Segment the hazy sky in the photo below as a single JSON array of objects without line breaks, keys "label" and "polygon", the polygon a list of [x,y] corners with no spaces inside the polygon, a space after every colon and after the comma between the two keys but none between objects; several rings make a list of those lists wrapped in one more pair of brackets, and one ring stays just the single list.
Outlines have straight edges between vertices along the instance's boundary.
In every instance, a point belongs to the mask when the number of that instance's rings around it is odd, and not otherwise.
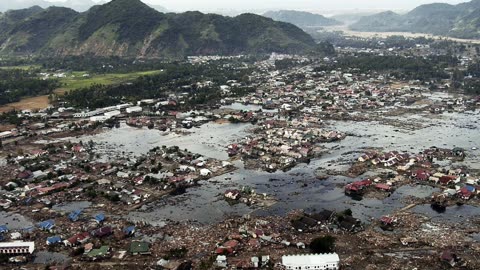
[{"label": "hazy sky", "polygon": [[[403,10],[412,9],[417,6],[423,4],[437,2],[441,2],[455,4],[463,2],[468,2],[469,0],[381,0],[239,0],[235,1],[215,0],[142,0],[147,3],[162,5],[172,11],[199,10],[203,11],[222,10],[252,10],[275,9],[293,9],[319,11],[326,10],[350,10],[361,9],[365,10],[380,9],[386,9]],[[93,0],[97,2],[100,0]]]}]

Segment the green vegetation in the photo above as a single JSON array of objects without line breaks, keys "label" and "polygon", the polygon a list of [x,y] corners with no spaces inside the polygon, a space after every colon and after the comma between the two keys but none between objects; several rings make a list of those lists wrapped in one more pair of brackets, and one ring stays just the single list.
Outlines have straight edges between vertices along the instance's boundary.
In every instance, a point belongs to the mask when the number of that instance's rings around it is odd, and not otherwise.
[{"label": "green vegetation", "polygon": [[[454,65],[458,62],[457,58],[449,56],[434,56],[426,58],[420,57],[387,56],[386,56],[358,55],[360,56],[346,56],[338,59],[336,63],[329,65],[330,69],[336,68],[349,69],[358,69],[363,72],[373,71],[382,72],[388,72],[397,78],[404,79],[429,80],[447,79],[451,76],[443,70],[446,68]],[[322,67],[317,69],[322,70]]]},{"label": "green vegetation", "polygon": [[282,10],[280,11],[272,11],[266,12],[263,16],[271,18],[275,20],[294,24],[295,25],[302,28],[318,27],[327,26],[338,25],[341,23],[333,19],[327,18],[319,14],[315,14],[307,12],[290,10]]},{"label": "green vegetation", "polygon": [[36,70],[8,69],[0,69],[0,105],[19,101],[22,98],[27,96],[46,95],[52,93],[54,89],[58,88],[60,84],[58,80],[43,80],[38,78],[37,75]]},{"label": "green vegetation", "polygon": [[0,16],[0,35],[1,55],[40,55],[55,56],[78,55],[110,56],[179,59],[189,55],[210,54],[239,54],[243,53],[258,54],[275,52],[284,53],[318,53],[320,49],[309,35],[294,25],[251,14],[243,14],[233,18],[212,14],[203,14],[199,12],[189,12],[177,14],[171,13],[166,14],[158,12],[138,0],[114,0],[106,4],[94,7],[82,14],[66,8],[52,7],[44,10],[20,11],[11,11],[8,16]]},{"label": "green vegetation", "polygon": [[[93,74],[91,75],[85,72],[73,72],[69,73],[67,77],[59,79],[62,84],[61,88],[68,91],[71,90],[90,87],[93,85],[107,85],[118,84],[127,82],[132,81],[136,79],[141,76],[153,75],[157,74],[161,72],[160,70],[155,70],[153,71],[147,71],[126,73],[98,74]],[[89,76],[84,77],[85,73]]]},{"label": "green vegetation", "polygon": [[361,31],[388,32],[393,32],[398,31],[426,33],[445,36],[443,35],[459,38],[480,38],[480,33],[479,29],[480,23],[480,2],[475,0],[470,2],[454,5],[437,3],[420,6],[404,15],[400,15],[390,11],[364,17],[350,27],[351,29]]},{"label": "green vegetation", "polygon": [[[247,83],[251,69],[236,69],[232,66],[228,67],[224,67],[225,62],[219,61],[218,63],[206,65],[199,65],[181,64],[173,65],[160,73],[146,76],[142,76],[133,81],[128,85],[123,84],[115,85],[105,85],[95,84],[89,87],[75,90],[67,93],[64,98],[70,105],[81,108],[87,107],[91,109],[113,105],[123,102],[137,101],[141,99],[150,98],[157,98],[164,97],[168,94],[174,92],[188,92],[189,98],[186,106],[201,104],[215,104],[221,97],[221,93],[218,85],[223,85],[229,80],[236,80],[241,83]],[[212,88],[206,87],[201,89],[201,91],[194,91],[198,81],[211,81],[218,86]],[[231,90],[239,94],[244,94],[248,89],[242,88]],[[189,90],[183,87],[188,85]]]}]

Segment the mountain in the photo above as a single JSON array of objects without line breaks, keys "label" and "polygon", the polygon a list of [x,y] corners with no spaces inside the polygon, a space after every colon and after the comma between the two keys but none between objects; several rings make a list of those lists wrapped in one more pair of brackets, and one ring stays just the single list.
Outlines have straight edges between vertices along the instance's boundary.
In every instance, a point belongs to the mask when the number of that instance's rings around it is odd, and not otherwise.
[{"label": "mountain", "polygon": [[370,12],[364,11],[366,12],[347,13],[338,14],[331,17],[331,19],[333,19],[345,24],[349,25],[354,23],[358,21],[363,17],[372,15],[376,13],[377,12]]},{"label": "mountain", "polygon": [[28,8],[34,6],[38,6],[43,8],[47,8],[51,6],[55,6],[66,7],[82,12],[87,10],[93,6],[97,4],[91,0],[69,0],[62,2],[58,1],[36,0],[9,0],[7,1],[2,1],[0,4],[0,12],[11,10],[23,9]]},{"label": "mountain", "polygon": [[[47,8],[52,6],[65,7],[81,12],[87,11],[90,8],[95,5],[99,5],[108,3],[110,1],[104,0],[97,3],[91,0],[68,0],[64,1],[52,0],[2,0],[0,3],[0,13],[9,10],[15,10],[28,8],[34,6],[38,6],[43,8]],[[158,5],[149,5],[158,11],[166,13],[168,10],[162,6]]]},{"label": "mountain", "polygon": [[277,21],[285,22],[293,24],[301,28],[307,28],[329,26],[342,24],[334,19],[330,19],[318,14],[315,14],[307,12],[290,10],[282,10],[280,11],[269,11],[263,14],[263,16],[270,18]]},{"label": "mountain", "polygon": [[22,55],[29,54],[57,56],[72,55],[120,56],[125,57],[158,57],[179,58],[190,55],[258,53],[278,52],[283,53],[306,53],[319,50],[319,46],[314,41],[312,37],[294,25],[251,14],[243,14],[232,18],[213,14],[203,14],[199,12],[188,12],[179,14],[159,12],[138,0],[114,0],[106,4],[94,6],[86,12],[79,13],[71,9],[61,7],[35,8],[24,10],[9,11],[0,17],[0,55]]},{"label": "mountain", "polygon": [[150,4],[149,6],[160,12],[165,13],[169,12],[169,10],[164,7],[160,5],[156,5]]},{"label": "mountain", "polygon": [[400,15],[393,12],[385,12],[361,18],[358,22],[350,26],[351,30],[364,31],[389,32],[401,31],[402,32],[415,32],[450,36],[460,38],[480,38],[479,19],[480,21],[480,0],[473,0],[473,1],[456,5],[438,3],[422,5],[404,15]]}]

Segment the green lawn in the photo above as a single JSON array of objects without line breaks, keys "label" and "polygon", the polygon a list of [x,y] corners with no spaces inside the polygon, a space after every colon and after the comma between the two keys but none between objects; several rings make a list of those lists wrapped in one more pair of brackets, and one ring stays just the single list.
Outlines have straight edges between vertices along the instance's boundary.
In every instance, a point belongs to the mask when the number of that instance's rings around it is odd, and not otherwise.
[{"label": "green lawn", "polygon": [[64,84],[60,90],[56,92],[63,92],[73,90],[75,89],[88,87],[94,84],[103,84],[105,85],[118,84],[126,82],[131,81],[141,76],[157,74],[161,72],[160,70],[155,70],[153,71],[135,72],[123,74],[90,74],[90,77],[84,77],[82,76],[88,72],[73,72],[68,74],[66,78],[61,78],[60,81]]}]

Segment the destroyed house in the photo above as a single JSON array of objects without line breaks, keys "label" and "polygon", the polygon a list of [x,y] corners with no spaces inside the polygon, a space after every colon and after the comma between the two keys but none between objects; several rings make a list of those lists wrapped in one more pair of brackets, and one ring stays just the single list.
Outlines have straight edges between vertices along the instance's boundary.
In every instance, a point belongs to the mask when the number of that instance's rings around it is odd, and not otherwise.
[{"label": "destroyed house", "polygon": [[146,255],[151,254],[149,245],[147,242],[135,241],[130,244],[129,251],[132,255]]},{"label": "destroyed house", "polygon": [[422,181],[426,181],[428,180],[430,176],[430,172],[429,172],[425,170],[420,169],[413,171],[411,175],[412,178],[418,180]]},{"label": "destroyed house", "polygon": [[357,219],[350,216],[344,216],[343,219],[339,220],[340,223],[339,224],[340,228],[347,231],[354,231],[361,225],[361,221]]},{"label": "destroyed house", "polygon": [[95,222],[100,223],[102,223],[105,219],[105,215],[102,213],[100,213],[94,216],[94,218]]},{"label": "destroyed house", "polygon": [[318,213],[312,214],[310,217],[316,220],[321,223],[326,223],[331,222],[333,217],[334,217],[334,211],[324,210]]},{"label": "destroyed house", "polygon": [[457,176],[447,175],[445,175],[439,178],[439,183],[443,185],[448,185],[455,182],[457,180]]},{"label": "destroyed house", "polygon": [[474,196],[475,188],[476,187],[470,186],[464,186],[466,187],[462,187],[457,193],[459,197],[465,200],[469,200],[470,199]]},{"label": "destroyed house", "polygon": [[64,241],[64,244],[67,246],[73,246],[85,243],[86,242],[90,239],[90,234],[87,232],[82,232],[84,233],[80,233],[73,236]]},{"label": "destroyed house", "polygon": [[101,238],[104,237],[108,236],[114,233],[112,227],[108,226],[106,226],[101,228],[100,228],[96,230],[92,231],[91,235],[95,237]]},{"label": "destroyed house", "polygon": [[82,211],[80,210],[76,210],[72,212],[68,215],[68,217],[69,219],[74,222],[77,221],[78,221],[79,217],[80,216]]},{"label": "destroyed house", "polygon": [[41,230],[48,231],[52,231],[55,226],[55,221],[53,220],[45,220],[47,221],[40,222],[38,225],[38,226]]},{"label": "destroyed house", "polygon": [[299,220],[293,220],[292,223],[293,228],[298,231],[300,232],[304,231],[308,229],[308,225]]},{"label": "destroyed house", "polygon": [[129,236],[133,235],[134,234],[136,229],[135,226],[130,226],[123,229],[123,231],[124,235]]},{"label": "destroyed house", "polygon": [[314,227],[318,225],[318,221],[317,221],[314,219],[310,217],[306,216],[305,216],[300,219],[300,222],[304,223],[308,226],[310,227]]},{"label": "destroyed house", "polygon": [[351,183],[345,186],[345,192],[348,193],[355,193],[363,191],[365,188],[369,187],[372,183],[372,181],[368,179],[366,180],[364,180]]},{"label": "destroyed house", "polygon": [[52,245],[57,244],[62,242],[61,237],[57,236],[51,236],[53,237],[48,237],[46,243],[48,245]]},{"label": "destroyed house", "polygon": [[380,190],[386,191],[390,191],[391,190],[391,186],[390,186],[386,184],[376,184],[375,187],[376,188]]},{"label": "destroyed house", "polygon": [[89,252],[88,252],[87,256],[93,258],[98,258],[107,256],[109,254],[110,248],[109,246],[102,246],[98,249],[93,249]]}]

